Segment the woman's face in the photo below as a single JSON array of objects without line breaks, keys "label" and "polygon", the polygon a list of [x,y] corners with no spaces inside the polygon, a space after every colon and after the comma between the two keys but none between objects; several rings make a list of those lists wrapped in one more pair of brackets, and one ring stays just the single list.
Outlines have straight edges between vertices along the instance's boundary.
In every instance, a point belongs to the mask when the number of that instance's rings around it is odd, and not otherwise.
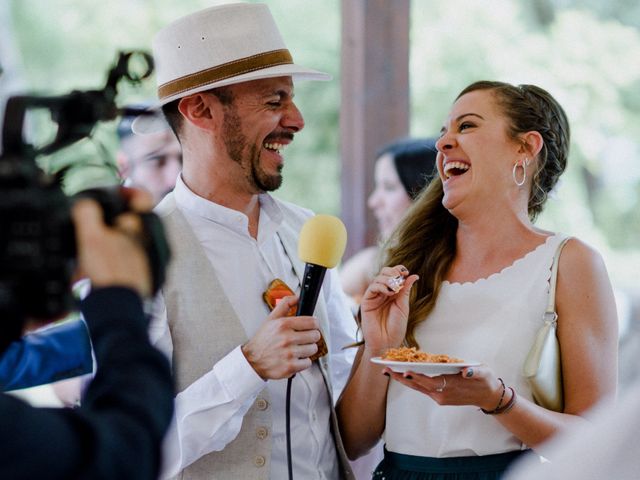
[{"label": "woman's face", "polygon": [[497,104],[493,93],[489,90],[477,90],[464,95],[455,102],[442,130],[442,135],[436,144],[438,151],[437,166],[444,190],[443,205],[456,216],[475,209],[487,210],[495,207],[502,201],[511,202],[517,187],[512,178],[512,171],[514,163],[523,157],[521,146],[507,135],[508,121]]},{"label": "woman's face", "polygon": [[374,174],[375,188],[369,197],[368,201],[368,205],[374,214],[378,223],[379,230],[384,239],[388,237],[397,225],[406,211],[412,203],[411,199],[404,188],[400,180],[393,160],[390,154],[385,154],[377,159]]}]

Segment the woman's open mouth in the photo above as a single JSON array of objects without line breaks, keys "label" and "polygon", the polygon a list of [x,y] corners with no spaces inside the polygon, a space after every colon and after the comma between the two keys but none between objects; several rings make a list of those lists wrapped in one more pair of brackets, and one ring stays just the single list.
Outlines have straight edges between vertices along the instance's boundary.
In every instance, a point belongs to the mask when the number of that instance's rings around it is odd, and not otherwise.
[{"label": "woman's open mouth", "polygon": [[460,161],[450,161],[445,164],[443,170],[444,175],[446,179],[453,178],[451,177],[463,175],[467,171],[470,169],[470,165],[468,163]]}]

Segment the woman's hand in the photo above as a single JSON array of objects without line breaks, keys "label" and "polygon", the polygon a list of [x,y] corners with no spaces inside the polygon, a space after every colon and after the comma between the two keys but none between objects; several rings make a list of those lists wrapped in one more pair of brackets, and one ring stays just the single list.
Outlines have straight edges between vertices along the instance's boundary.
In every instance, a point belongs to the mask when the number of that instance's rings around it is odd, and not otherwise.
[{"label": "woman's hand", "polygon": [[360,306],[362,323],[362,329],[365,342],[365,349],[375,356],[381,355],[386,349],[397,347],[401,344],[405,336],[409,311],[409,298],[411,287],[419,277],[415,275],[409,275],[409,271],[402,264],[392,267],[384,267],[378,276],[376,276],[365,292]]},{"label": "woman's hand", "polygon": [[448,374],[431,377],[410,371],[402,373],[393,372],[390,368],[385,368],[384,373],[389,375],[394,380],[404,385],[430,397],[440,405],[470,405],[479,407],[489,411],[494,410],[499,403],[503,406],[510,400],[511,394],[508,388],[503,389],[502,383],[485,364],[476,366],[464,368],[459,374]]}]

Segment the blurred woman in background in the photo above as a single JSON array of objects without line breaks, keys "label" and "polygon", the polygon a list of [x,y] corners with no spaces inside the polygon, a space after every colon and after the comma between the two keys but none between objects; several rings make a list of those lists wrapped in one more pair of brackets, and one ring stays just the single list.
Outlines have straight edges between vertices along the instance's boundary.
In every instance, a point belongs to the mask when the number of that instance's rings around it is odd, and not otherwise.
[{"label": "blurred woman in background", "polygon": [[[407,138],[394,141],[377,151],[374,177],[375,187],[368,199],[368,205],[377,220],[380,241],[384,242],[391,234],[415,199],[436,172],[435,167],[436,152],[435,139],[429,138]],[[380,250],[378,245],[365,248],[354,255],[341,266],[340,277],[344,291],[358,305],[363,294],[379,270],[380,264]]]},{"label": "blurred woman in background", "polygon": [[[380,244],[387,240],[420,192],[436,173],[435,164],[436,157],[435,138],[406,138],[394,141],[384,146],[377,152],[376,157],[374,177],[375,187],[368,199],[368,205],[377,220]],[[353,300],[352,309],[355,315],[362,296],[380,268],[381,248],[377,245],[368,247],[357,253],[342,265],[339,273],[344,291]],[[352,462],[352,468],[357,480],[370,478],[373,469],[383,457],[383,445],[379,444],[366,455]]]}]

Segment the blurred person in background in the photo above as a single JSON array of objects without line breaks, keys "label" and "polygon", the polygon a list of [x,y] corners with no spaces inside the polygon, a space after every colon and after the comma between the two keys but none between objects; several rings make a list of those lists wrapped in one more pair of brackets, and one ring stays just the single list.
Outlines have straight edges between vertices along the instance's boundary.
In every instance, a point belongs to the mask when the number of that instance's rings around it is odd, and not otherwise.
[{"label": "blurred person in background", "polygon": [[[435,161],[436,157],[435,138],[407,138],[397,140],[382,147],[376,154],[374,181],[376,186],[368,199],[368,205],[377,220],[380,242],[386,241],[399,223],[405,213],[418,195],[435,174]],[[380,249],[378,245],[368,247],[358,252],[342,264],[340,271],[340,277],[344,292],[351,297],[357,305],[365,291],[379,270],[380,264]]]},{"label": "blurred person in background", "polygon": [[514,463],[505,476],[505,480],[565,480],[569,479],[592,480],[614,479],[619,480],[635,480],[639,478],[640,462],[636,445],[640,423],[640,382],[636,381],[622,394],[617,402],[603,402],[590,411],[588,417],[590,422],[565,431],[541,446],[539,452],[547,461],[541,461],[537,456],[527,456],[520,461]]},{"label": "blurred person in background", "polygon": [[[374,177],[375,187],[368,199],[368,205],[378,222],[379,240],[381,244],[387,240],[415,199],[436,172],[435,165],[436,155],[435,138],[402,138],[387,144],[377,151]],[[340,269],[340,277],[343,289],[353,302],[352,308],[355,315],[362,296],[380,268],[381,254],[380,245],[368,247],[358,252],[343,264]],[[379,463],[383,456],[382,442],[366,455],[352,462],[352,467],[357,480],[370,478],[375,466]]]},{"label": "blurred person in background", "polygon": [[119,147],[116,158],[119,173],[126,185],[145,189],[151,193],[156,204],[168,193],[173,189],[182,166],[182,155],[180,143],[160,112],[156,111],[148,114],[155,117],[151,120],[158,123],[157,131],[143,134],[133,133],[132,124],[137,116],[123,116],[118,126]]}]

